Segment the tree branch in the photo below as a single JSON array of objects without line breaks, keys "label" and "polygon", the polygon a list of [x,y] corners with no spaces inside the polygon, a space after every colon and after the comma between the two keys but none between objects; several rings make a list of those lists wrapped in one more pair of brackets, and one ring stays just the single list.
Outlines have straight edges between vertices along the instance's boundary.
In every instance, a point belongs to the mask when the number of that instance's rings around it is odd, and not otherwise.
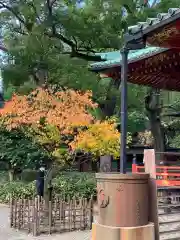
[{"label": "tree branch", "polygon": [[55,26],[52,26],[52,32],[50,33],[44,33],[51,38],[55,38],[60,40],[68,45],[72,48],[76,48],[76,45],[70,40],[66,38],[62,35],[56,32]]},{"label": "tree branch", "polygon": [[163,117],[167,116],[170,117],[178,117],[179,119],[180,115],[180,112],[176,112],[178,113],[173,113],[169,114],[171,113],[167,114],[164,114]]},{"label": "tree branch", "polygon": [[126,10],[128,14],[133,14],[133,12],[128,5],[129,4],[124,4],[123,6]]},{"label": "tree branch", "polygon": [[175,111],[176,111],[178,110],[174,107],[172,106],[174,105],[164,105],[163,104],[162,109],[171,109]]},{"label": "tree branch", "polygon": [[[83,59],[87,61],[93,61],[95,62],[98,61],[96,62],[105,61],[107,60],[101,58],[101,56],[95,55],[90,55],[86,53],[82,53],[77,51],[73,52],[74,51],[70,51],[68,52],[63,52],[60,54],[67,55],[68,55],[72,58],[79,58]],[[60,48],[56,47],[54,48],[58,49]]]},{"label": "tree branch", "polygon": [[151,5],[151,9],[152,8],[156,5],[157,1],[158,0],[154,0]]},{"label": "tree branch", "polygon": [[[69,39],[65,37],[61,34],[57,32],[55,23],[53,23],[53,9],[52,11],[53,4],[57,1],[55,0],[47,0],[46,4],[47,2],[48,17],[51,23],[51,33],[47,32],[44,34],[51,38],[55,38],[60,40],[64,43],[71,47],[72,51],[64,54],[69,54],[71,58],[72,57],[75,57],[83,59],[89,61],[102,61],[101,57],[99,56],[94,55],[90,55],[86,53],[79,52],[77,48],[77,43],[75,43]],[[21,23],[27,28],[28,27],[26,22],[12,7],[8,6],[2,2],[0,2],[0,8],[4,8],[11,12],[19,21]],[[7,49],[5,47],[1,46],[0,45],[0,49],[6,52],[7,52]],[[15,31],[21,34],[25,35],[25,32],[22,32],[17,29],[15,29]],[[37,16],[37,13],[34,8],[36,6],[32,6]],[[92,51],[89,49],[85,49],[87,50],[90,52]]]},{"label": "tree branch", "polygon": [[50,0],[47,0],[46,3],[47,3],[47,7],[49,14],[49,16],[53,17],[52,16],[52,5]]},{"label": "tree branch", "polygon": [[0,8],[3,9],[4,8],[11,12],[19,21],[25,25],[26,25],[25,20],[20,16],[19,15],[13,8],[7,5],[2,2],[0,2]]},{"label": "tree branch", "polygon": [[57,0],[47,0],[47,4],[50,8],[51,7],[54,5]]},{"label": "tree branch", "polygon": [[40,23],[42,22],[38,13],[36,7],[33,3],[32,1],[30,4],[29,2],[29,6],[31,6],[36,16]]},{"label": "tree branch", "polygon": [[15,32],[25,36],[26,36],[29,35],[20,28],[14,28],[14,30]]},{"label": "tree branch", "polygon": [[[102,61],[101,57],[99,56],[91,55],[83,53],[80,53],[77,48],[77,44],[75,41],[75,43],[69,39],[68,39],[61,34],[57,32],[55,23],[53,23],[53,14],[52,7],[55,2],[56,1],[47,0],[47,4],[48,14],[49,19],[52,25],[51,26],[51,33],[46,32],[45,34],[51,38],[55,38],[60,40],[65,43],[69,46],[71,47],[72,51],[70,52],[62,53],[65,54],[69,54],[71,58],[72,57],[75,57],[83,59],[89,61]],[[57,49],[59,48],[57,47],[56,47]]]},{"label": "tree branch", "polygon": [[53,17],[53,12],[52,8],[53,4],[52,4],[51,0],[47,0],[47,6],[48,14],[48,18],[51,24],[51,33],[46,33],[46,35],[47,35],[51,38],[56,38],[62,41],[68,45],[73,48],[77,47],[76,46],[73,41],[70,40],[66,38],[61,34],[57,33],[56,26],[54,22],[52,21],[54,20]]},{"label": "tree branch", "polygon": [[8,52],[8,49],[5,47],[1,45],[0,46],[0,50],[2,50],[4,52]]},{"label": "tree branch", "polygon": [[83,59],[89,61],[104,61],[106,60],[102,60],[101,56],[93,55],[89,55],[85,53],[82,53],[77,51],[73,51],[70,53],[70,57],[73,57],[71,58],[75,57]]},{"label": "tree branch", "polygon": [[[84,53],[79,52],[75,43],[72,41],[66,38],[62,35],[56,32],[55,25],[52,30],[52,33],[47,33],[45,34],[51,38],[56,38],[67,44],[67,45],[71,47],[72,51],[70,52],[65,52],[62,54],[66,54],[70,55],[71,58],[75,57],[83,59],[89,61],[104,61],[106,60],[101,60],[103,59],[99,56],[95,55],[91,55]],[[56,47],[57,49],[59,48],[57,47]]]},{"label": "tree branch", "polygon": [[0,9],[6,9],[13,14],[16,19],[17,17],[17,19],[20,23],[24,25],[24,27],[28,30],[26,31],[31,31],[32,29],[33,23],[28,21],[26,22],[27,21],[23,19],[18,12],[13,9],[14,8],[7,5],[2,2],[0,2]]}]

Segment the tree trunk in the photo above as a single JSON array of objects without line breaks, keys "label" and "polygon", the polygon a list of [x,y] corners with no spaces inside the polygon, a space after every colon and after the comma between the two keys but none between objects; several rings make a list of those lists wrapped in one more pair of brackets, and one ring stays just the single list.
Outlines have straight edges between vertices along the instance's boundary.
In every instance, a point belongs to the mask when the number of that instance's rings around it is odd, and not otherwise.
[{"label": "tree trunk", "polygon": [[[46,220],[48,224],[48,218],[50,209],[49,208],[49,201],[52,201],[51,196],[52,198],[52,180],[53,172],[53,168],[51,167],[47,172],[47,173],[44,178],[44,194],[45,210],[45,222]],[[51,194],[50,192],[51,190]]]},{"label": "tree trunk", "polygon": [[161,124],[160,114],[161,114],[160,94],[160,91],[156,89],[150,89],[145,99],[145,106],[148,118],[149,118],[150,126],[151,131],[154,139],[154,148],[157,153],[156,156],[157,165],[158,164],[161,162],[164,162],[164,158],[163,153],[165,150],[165,139],[163,126]]},{"label": "tree trunk", "polygon": [[103,113],[104,117],[110,117],[114,114],[117,102],[116,91],[118,88],[119,90],[120,82],[118,79],[112,79],[110,82],[108,87],[105,101],[101,104],[99,104],[100,107]]},{"label": "tree trunk", "polygon": [[92,161],[91,159],[91,166],[92,172],[98,172],[98,165],[97,161]]},{"label": "tree trunk", "polygon": [[9,171],[8,169],[9,181],[11,182],[15,180],[21,180],[21,172],[17,171],[14,169],[10,169]]},{"label": "tree trunk", "polygon": [[8,170],[9,180],[11,183],[15,178],[14,171],[12,170]]},{"label": "tree trunk", "polygon": [[106,117],[110,117],[114,114],[116,105],[116,97],[114,96],[111,97],[107,95],[106,99],[103,104],[100,104],[100,107],[103,113],[103,116]]}]

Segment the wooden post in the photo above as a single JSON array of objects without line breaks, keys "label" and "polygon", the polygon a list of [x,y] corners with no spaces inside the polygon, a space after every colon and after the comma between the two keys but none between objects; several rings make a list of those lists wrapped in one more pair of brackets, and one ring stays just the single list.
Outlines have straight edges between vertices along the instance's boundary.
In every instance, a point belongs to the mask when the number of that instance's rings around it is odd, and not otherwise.
[{"label": "wooden post", "polygon": [[61,215],[60,220],[62,220],[63,224],[63,229],[66,229],[66,204],[65,199],[66,198],[62,199],[61,211]]},{"label": "wooden post", "polygon": [[22,210],[21,214],[23,215],[21,215],[22,223],[22,228],[23,230],[26,224],[26,199],[22,199],[22,207],[21,212]]},{"label": "wooden post", "polygon": [[45,220],[46,224],[48,224],[49,210],[49,201],[51,201],[49,192],[49,185],[51,184],[52,178],[53,170],[54,169],[50,168],[47,173],[44,180],[44,193],[45,209]]},{"label": "wooden post", "polygon": [[106,156],[101,156],[100,159],[100,172],[111,172],[112,170],[112,156],[110,155],[104,155]]},{"label": "wooden post", "polygon": [[20,199],[18,199],[17,203],[18,203],[17,207],[18,205],[18,230],[22,229],[21,228],[21,212],[22,200]]},{"label": "wooden post", "polygon": [[14,228],[17,228],[17,220],[18,216],[17,205],[17,200],[14,200]]},{"label": "wooden post", "polygon": [[159,240],[159,228],[158,211],[157,194],[156,175],[156,166],[155,157],[155,153],[154,149],[149,149],[151,150],[144,150],[144,158],[145,172],[150,174],[149,183],[149,197],[150,201],[149,212],[149,221],[153,223],[154,223],[155,231],[155,240]]},{"label": "wooden post", "polygon": [[12,196],[10,198],[10,227],[12,228],[14,224],[14,202]]},{"label": "wooden post", "polygon": [[90,230],[92,229],[93,217],[93,197],[92,195],[89,201],[89,209],[90,207],[89,212],[89,222],[90,226],[89,224]]},{"label": "wooden post", "polygon": [[27,214],[28,222],[28,233],[30,233],[32,228],[31,225],[31,200],[28,199],[28,214],[27,212],[28,216]]},{"label": "wooden post", "polygon": [[137,173],[137,166],[134,162],[132,165],[132,173]]},{"label": "wooden post", "polygon": [[69,208],[68,206],[69,213],[69,217],[68,215],[69,219],[69,231],[72,231],[72,201],[69,197],[69,202],[68,200],[69,204]]},{"label": "wooden post", "polygon": [[38,227],[39,227],[38,224],[38,198],[35,198],[34,202],[33,211],[33,236],[37,236],[39,231],[37,230],[39,230]]},{"label": "wooden post", "polygon": [[49,201],[49,222],[48,220],[49,224],[49,234],[53,233],[52,232],[52,201]]},{"label": "wooden post", "polygon": [[76,204],[77,206],[76,202],[76,198],[74,196],[72,201],[73,203],[72,202],[73,210],[72,218],[73,224],[73,230],[76,230]]},{"label": "wooden post", "polygon": [[83,230],[85,230],[86,226],[86,216],[85,216],[86,202],[87,201],[84,197],[83,200],[82,210],[83,216]]},{"label": "wooden post", "polygon": [[51,183],[52,179],[53,170],[54,169],[50,168],[47,173],[44,180],[44,199],[47,206],[48,208],[49,206],[49,200],[50,202],[49,195],[49,190],[48,188]]},{"label": "wooden post", "polygon": [[83,230],[82,225],[83,220],[82,219],[83,215],[82,210],[82,200],[83,202],[82,198],[82,196],[79,200],[79,204],[80,214],[80,230]]}]

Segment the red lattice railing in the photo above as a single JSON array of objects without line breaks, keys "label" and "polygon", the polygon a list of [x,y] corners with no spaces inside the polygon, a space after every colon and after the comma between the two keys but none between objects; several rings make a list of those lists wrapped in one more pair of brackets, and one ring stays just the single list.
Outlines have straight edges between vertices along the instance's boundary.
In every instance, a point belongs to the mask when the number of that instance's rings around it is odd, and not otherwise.
[{"label": "red lattice railing", "polygon": [[[180,167],[174,166],[156,166],[156,176],[157,186],[180,186]],[[138,173],[145,172],[145,170],[144,166],[140,166],[136,164],[132,164],[132,173]]]}]

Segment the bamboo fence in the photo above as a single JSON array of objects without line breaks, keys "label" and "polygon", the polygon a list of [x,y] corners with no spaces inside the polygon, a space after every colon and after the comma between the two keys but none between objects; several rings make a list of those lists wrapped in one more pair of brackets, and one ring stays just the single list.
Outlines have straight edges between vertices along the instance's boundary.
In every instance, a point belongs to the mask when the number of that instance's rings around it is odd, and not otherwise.
[{"label": "bamboo fence", "polygon": [[92,198],[88,200],[84,198],[76,199],[72,199],[64,200],[60,198],[55,198],[47,204],[46,202],[38,197],[37,196],[34,200],[26,199],[11,199],[10,204],[10,227],[15,229],[27,231],[28,233],[32,233],[34,237],[35,236],[45,233],[51,234],[55,232],[61,233],[64,232],[68,232],[76,230],[82,230],[91,229],[93,216],[93,202]]}]

